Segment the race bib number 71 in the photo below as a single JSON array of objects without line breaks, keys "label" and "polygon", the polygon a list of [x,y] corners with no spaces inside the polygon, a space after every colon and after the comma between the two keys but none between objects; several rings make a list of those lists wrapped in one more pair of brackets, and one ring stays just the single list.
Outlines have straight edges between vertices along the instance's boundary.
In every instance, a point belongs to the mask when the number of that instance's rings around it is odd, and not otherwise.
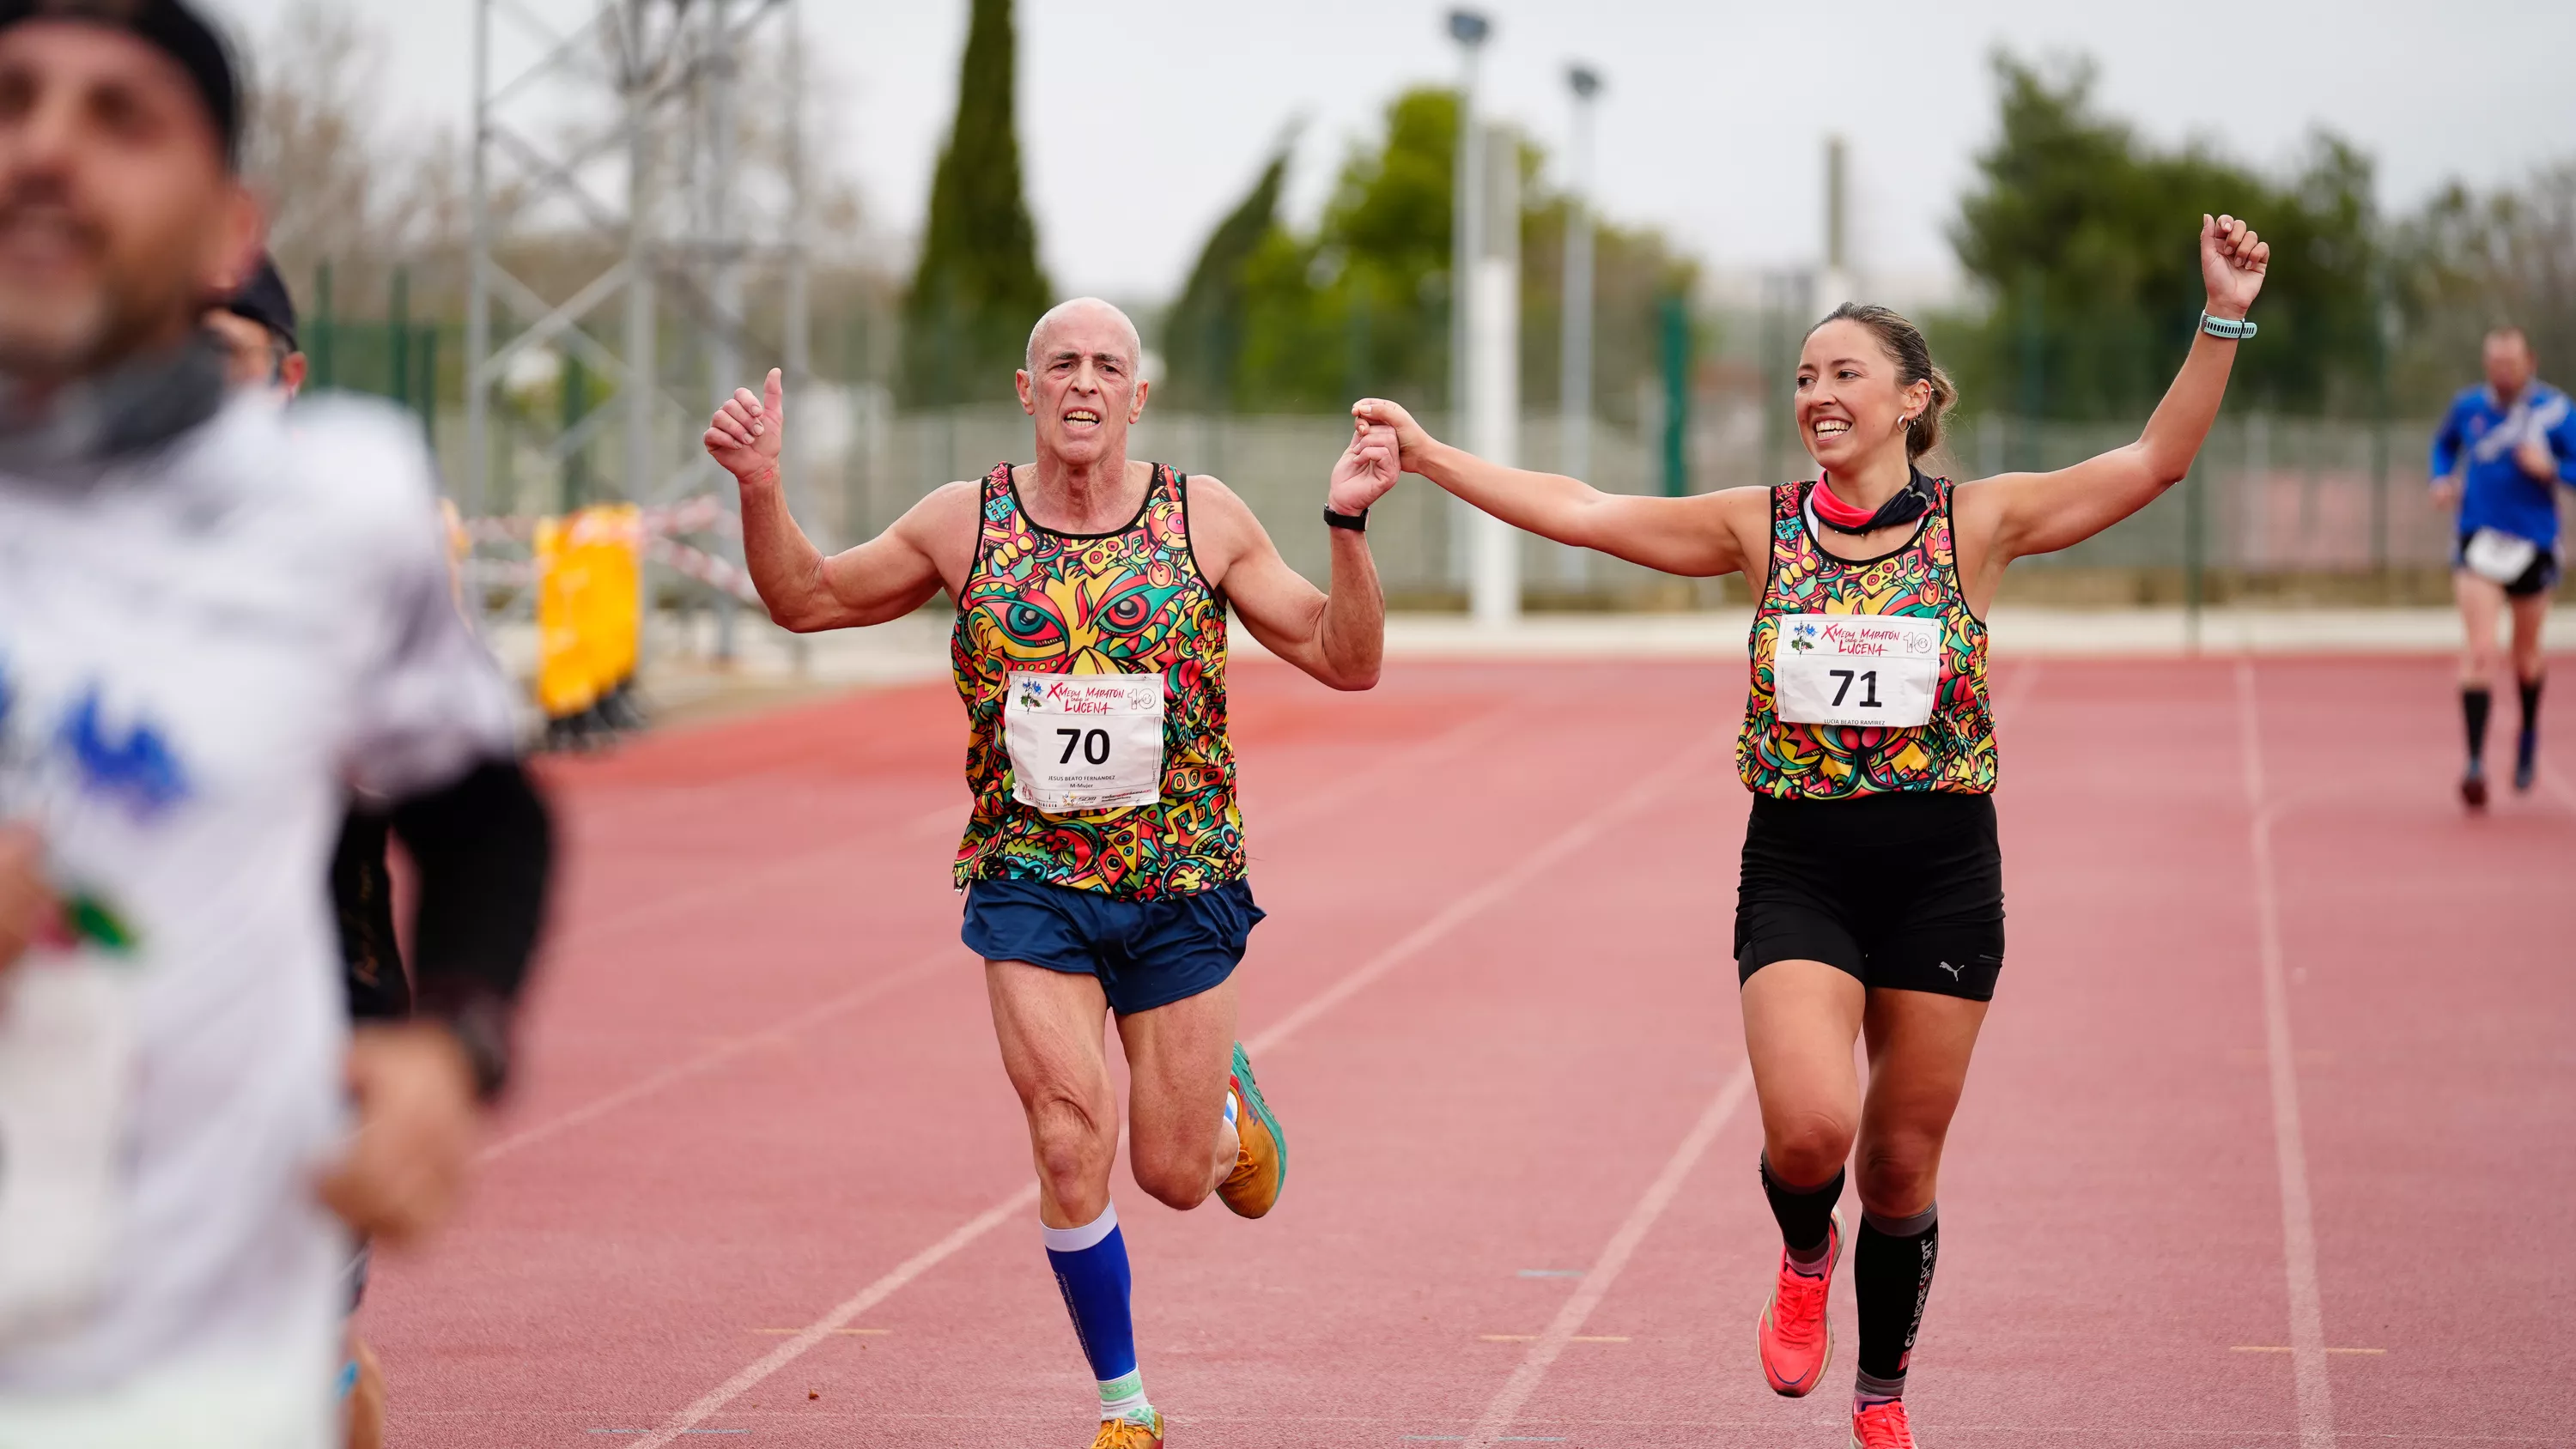
[{"label": "race bib number 71", "polygon": [[1005,711],[1006,743],[1014,774],[1014,798],[1043,812],[1058,815],[1150,805],[1160,800],[1165,706],[1163,676],[1156,674],[1069,674],[1014,672],[1007,677]]},{"label": "race bib number 71", "polygon": [[1904,616],[1794,614],[1781,617],[1773,667],[1778,718],[1792,723],[1910,728],[1928,724],[1938,690],[1943,625],[1938,619]]}]

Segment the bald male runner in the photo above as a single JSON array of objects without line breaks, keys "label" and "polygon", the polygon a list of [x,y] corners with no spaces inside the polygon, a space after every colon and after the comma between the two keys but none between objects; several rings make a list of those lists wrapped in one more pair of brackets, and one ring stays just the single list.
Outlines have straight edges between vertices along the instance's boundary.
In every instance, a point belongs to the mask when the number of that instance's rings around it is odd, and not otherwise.
[{"label": "bald male runner", "polygon": [[876,539],[826,559],[789,518],[777,471],[785,432],[779,373],[770,372],[762,399],[742,390],[716,413],[703,442],[739,482],[747,564],[773,620],[798,633],[879,623],[907,615],[943,591],[958,602],[951,661],[970,724],[965,773],[975,802],[955,864],[967,946],[982,956],[1001,1055],[1029,1122],[1047,1252],[1098,1386],[1100,1422],[1093,1449],[1161,1449],[1164,1420],[1146,1399],[1134,1351],[1126,1251],[1109,1190],[1121,1112],[1104,1052],[1102,1018],[1112,1017],[1130,1069],[1131,1165],[1137,1183],[1162,1203],[1187,1211],[1214,1194],[1245,1218],[1267,1214],[1284,1184],[1287,1146],[1238,1040],[1234,971],[1262,914],[1249,890],[1224,696],[1228,605],[1264,647],[1334,689],[1363,690],[1377,682],[1383,639],[1383,598],[1364,534],[1366,512],[1399,478],[1391,430],[1358,431],[1332,471],[1323,521],[1332,539],[1332,591],[1322,593],[1286,565],[1252,511],[1218,480],[1128,458],[1128,432],[1148,401],[1135,326],[1107,302],[1080,298],[1038,320],[1016,386],[1034,426],[1035,461],[939,487]]}]

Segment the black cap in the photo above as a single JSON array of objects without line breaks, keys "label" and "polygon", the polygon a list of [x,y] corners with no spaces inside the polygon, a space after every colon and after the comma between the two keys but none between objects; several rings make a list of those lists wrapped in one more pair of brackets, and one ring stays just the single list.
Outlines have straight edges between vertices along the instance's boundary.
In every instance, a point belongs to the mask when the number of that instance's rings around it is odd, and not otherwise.
[{"label": "black cap", "polygon": [[180,0],[0,0],[0,31],[30,20],[51,19],[91,23],[125,31],[164,51],[191,77],[218,132],[228,164],[238,168],[243,126],[241,87],[232,51],[221,32]]},{"label": "black cap", "polygon": [[263,254],[257,271],[244,285],[222,304],[224,310],[260,324],[290,351],[297,349],[297,325],[295,308],[290,292],[276,268],[273,257]]}]

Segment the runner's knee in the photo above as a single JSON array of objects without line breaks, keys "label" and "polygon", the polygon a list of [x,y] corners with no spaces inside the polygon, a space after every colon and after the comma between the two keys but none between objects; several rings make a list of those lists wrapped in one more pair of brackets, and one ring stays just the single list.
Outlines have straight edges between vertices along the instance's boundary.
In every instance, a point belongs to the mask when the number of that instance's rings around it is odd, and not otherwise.
[{"label": "runner's knee", "polygon": [[1094,1185],[1105,1185],[1115,1145],[1116,1127],[1115,1116],[1075,1093],[1040,1090],[1026,1099],[1036,1165],[1057,1201],[1068,1203],[1078,1198],[1087,1199]]},{"label": "runner's knee", "polygon": [[1194,1152],[1163,1150],[1149,1151],[1140,1139],[1131,1155],[1131,1166],[1139,1186],[1151,1197],[1176,1210],[1187,1211],[1199,1205],[1212,1191],[1211,1162],[1204,1145]]},{"label": "runner's knee", "polygon": [[1765,1153],[1774,1174],[1789,1184],[1804,1186],[1827,1182],[1842,1168],[1850,1152],[1856,1128],[1848,1116],[1834,1111],[1792,1109],[1765,1113]]},{"label": "runner's knee", "polygon": [[1857,1167],[1857,1188],[1864,1207],[1885,1217],[1903,1217],[1918,1213],[1934,1199],[1943,1139],[1940,1134],[1902,1132],[1876,1137],[1864,1146]]}]

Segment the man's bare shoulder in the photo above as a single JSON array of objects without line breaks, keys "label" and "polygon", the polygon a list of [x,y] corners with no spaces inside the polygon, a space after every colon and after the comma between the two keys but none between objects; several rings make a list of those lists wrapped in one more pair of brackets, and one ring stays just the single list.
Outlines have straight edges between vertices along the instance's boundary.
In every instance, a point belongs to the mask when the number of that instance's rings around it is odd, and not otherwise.
[{"label": "man's bare shoulder", "polygon": [[1185,500],[1193,549],[1204,567],[1219,575],[1252,550],[1271,547],[1263,523],[1244,499],[1214,475],[1192,474],[1187,476]]}]

